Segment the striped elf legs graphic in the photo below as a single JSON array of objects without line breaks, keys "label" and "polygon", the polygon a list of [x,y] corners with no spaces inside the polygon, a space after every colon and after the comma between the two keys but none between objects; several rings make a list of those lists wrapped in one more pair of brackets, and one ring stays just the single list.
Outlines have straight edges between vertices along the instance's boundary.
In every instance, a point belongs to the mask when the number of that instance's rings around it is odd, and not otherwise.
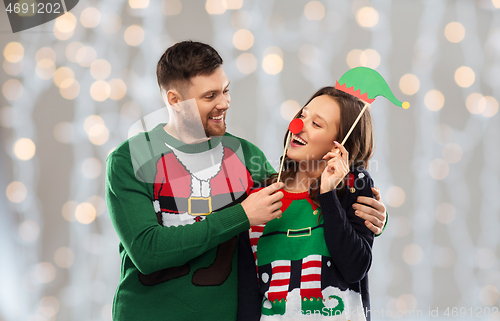
[{"label": "striped elf legs graphic", "polygon": [[321,273],[322,255],[309,255],[302,260],[301,282],[300,289],[300,294],[302,302],[301,306],[303,313],[314,313],[314,311],[321,311],[324,306],[323,296],[321,290]]},{"label": "striped elf legs graphic", "polygon": [[263,223],[262,225],[258,225],[254,226],[251,227],[250,240],[250,242],[256,265],[257,266],[258,265],[257,256],[257,246],[259,239],[263,233],[265,226]]},{"label": "striped elf legs graphic", "polygon": [[262,312],[263,314],[268,315],[278,314],[283,315],[285,311],[290,280],[291,268],[291,261],[287,260],[278,260],[271,263],[272,271],[272,276],[269,289],[267,292],[267,298],[270,302],[272,306],[272,309],[267,309],[263,307]]},{"label": "striped elf legs graphic", "polygon": [[323,300],[321,289],[321,267],[322,259],[321,255],[310,255],[303,259],[302,264],[300,295],[303,300],[308,299],[314,298]]},{"label": "striped elf legs graphic", "polygon": [[[305,311],[309,310],[313,311],[320,310],[324,307],[323,296],[321,290],[321,269],[322,255],[310,255],[302,260],[301,280],[300,291],[300,296],[302,300],[302,310]],[[287,260],[279,260],[271,263],[272,271],[272,278],[270,282],[270,286],[267,292],[267,298],[272,305],[272,309],[263,308],[263,314],[269,315],[278,314],[283,315],[285,312],[291,272],[291,261]]]}]

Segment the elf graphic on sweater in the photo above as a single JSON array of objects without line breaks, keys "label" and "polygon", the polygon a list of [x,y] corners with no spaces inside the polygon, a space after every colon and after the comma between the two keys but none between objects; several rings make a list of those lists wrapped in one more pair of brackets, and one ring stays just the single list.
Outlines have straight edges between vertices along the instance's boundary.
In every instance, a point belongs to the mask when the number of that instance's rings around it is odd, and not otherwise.
[{"label": "elf graphic on sweater", "polygon": [[[327,319],[333,317],[337,320],[365,320],[364,313],[368,294],[364,289],[366,270],[360,273],[361,280],[351,280],[343,274],[343,267],[338,266],[339,262],[349,255],[356,255],[348,249],[365,242],[356,235],[356,241],[344,240],[348,246],[343,249],[334,242],[325,242],[325,232],[354,237],[355,233],[350,224],[362,225],[362,221],[350,213],[346,215],[350,222],[348,226],[334,223],[330,218],[337,215],[341,207],[337,198],[325,197],[320,198],[322,208],[318,207],[309,196],[309,192],[293,193],[281,190],[285,193],[282,202],[283,216],[264,225],[252,226],[250,240],[258,272],[260,292],[263,296],[262,307],[262,318],[282,319],[293,318],[314,314]],[[343,203],[353,203],[358,195],[369,195],[372,182],[366,171],[356,172],[356,181],[352,172],[348,181],[349,187],[339,200]],[[362,238],[368,238],[366,251],[369,251],[373,237],[367,229]],[[325,225],[324,219],[325,215],[328,219]]]}]

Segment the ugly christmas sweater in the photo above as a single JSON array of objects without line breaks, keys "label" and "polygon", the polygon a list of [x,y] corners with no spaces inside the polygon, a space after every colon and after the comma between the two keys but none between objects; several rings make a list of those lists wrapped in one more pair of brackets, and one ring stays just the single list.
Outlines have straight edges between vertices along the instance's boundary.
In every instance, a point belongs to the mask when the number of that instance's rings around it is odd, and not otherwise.
[{"label": "ugly christmas sweater", "polygon": [[[247,241],[247,249],[252,248],[253,258],[249,258],[249,251],[243,252],[243,245],[239,255],[248,257],[240,267],[239,309],[238,314],[239,320],[296,320],[313,318],[332,320],[365,320],[365,312],[369,311],[368,274],[372,259],[372,247],[374,235],[364,224],[364,220],[355,215],[352,207],[358,196],[374,197],[371,190],[373,182],[366,170],[357,170],[349,174],[348,186],[338,198],[336,190],[319,195],[320,207],[315,206],[308,193],[291,193],[284,191],[282,210],[282,216],[260,226],[252,226],[249,238],[241,239],[242,244]],[[244,277],[250,273],[242,271],[255,269],[257,265],[257,280]]]},{"label": "ugly christmas sweater", "polygon": [[113,304],[113,319],[122,321],[153,320],[235,320],[237,311],[237,253],[238,235],[250,227],[247,217],[240,203],[255,184],[268,176],[273,170],[260,150],[249,142],[228,134],[197,144],[186,144],[169,135],[160,124],[151,131],[139,134],[121,144],[107,158],[106,198],[110,217],[120,239],[121,273]]}]

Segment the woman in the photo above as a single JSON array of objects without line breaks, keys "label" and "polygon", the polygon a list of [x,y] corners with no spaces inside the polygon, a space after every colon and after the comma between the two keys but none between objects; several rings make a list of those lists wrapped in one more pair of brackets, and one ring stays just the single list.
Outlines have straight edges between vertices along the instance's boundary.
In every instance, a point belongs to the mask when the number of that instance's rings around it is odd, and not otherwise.
[{"label": "woman", "polygon": [[[247,270],[257,268],[257,280],[246,277],[240,278],[239,319],[264,319],[288,320],[292,318],[320,318],[346,320],[365,320],[364,311],[369,311],[369,299],[367,274],[371,264],[374,233],[366,227],[364,219],[356,215],[353,207],[359,196],[372,197],[373,182],[366,168],[373,151],[372,124],[369,111],[364,113],[343,147],[340,143],[363,107],[363,101],[332,87],[325,87],[316,92],[295,117],[303,120],[304,126],[301,132],[293,136],[285,160],[285,168],[281,176],[285,184],[282,211],[282,216],[263,225],[252,227],[250,237],[254,258],[253,266],[240,264],[240,276],[249,276]],[[264,184],[269,185],[277,180],[277,175],[273,175]]]}]

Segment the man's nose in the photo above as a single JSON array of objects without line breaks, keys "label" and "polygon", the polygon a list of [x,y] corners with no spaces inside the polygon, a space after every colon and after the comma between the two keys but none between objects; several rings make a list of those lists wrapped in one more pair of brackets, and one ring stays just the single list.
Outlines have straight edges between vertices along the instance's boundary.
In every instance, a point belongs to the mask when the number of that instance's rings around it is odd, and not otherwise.
[{"label": "man's nose", "polygon": [[223,110],[225,110],[229,108],[230,99],[229,95],[227,98],[225,95],[221,95],[221,99],[218,102],[216,106],[216,108]]}]

